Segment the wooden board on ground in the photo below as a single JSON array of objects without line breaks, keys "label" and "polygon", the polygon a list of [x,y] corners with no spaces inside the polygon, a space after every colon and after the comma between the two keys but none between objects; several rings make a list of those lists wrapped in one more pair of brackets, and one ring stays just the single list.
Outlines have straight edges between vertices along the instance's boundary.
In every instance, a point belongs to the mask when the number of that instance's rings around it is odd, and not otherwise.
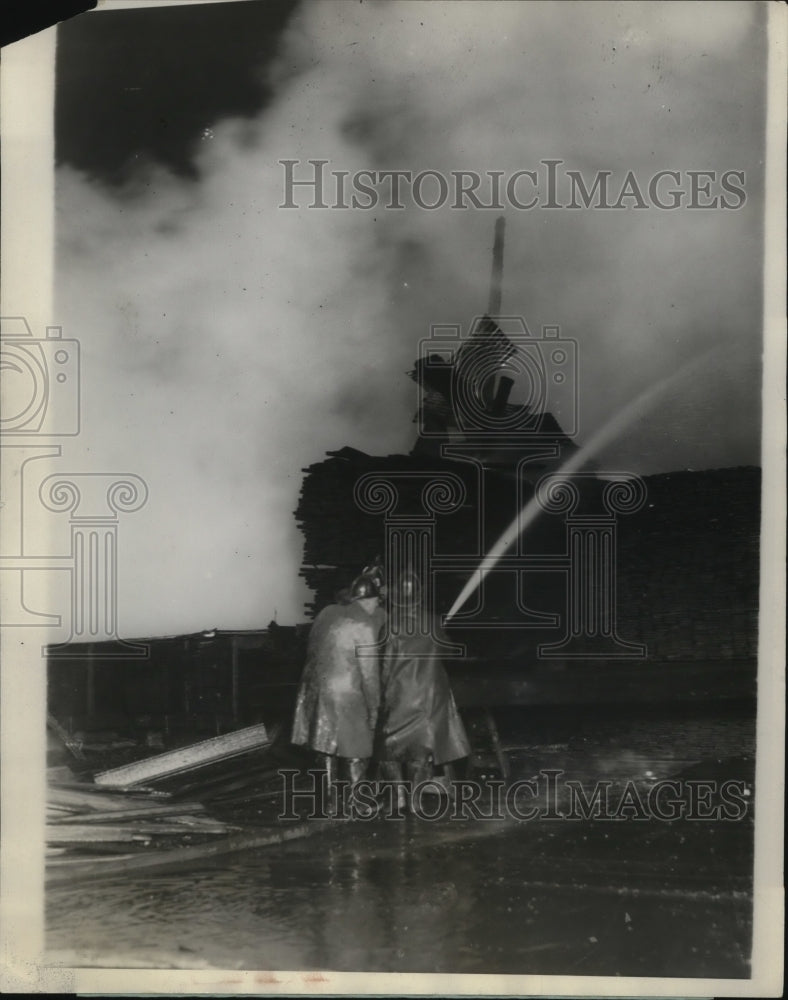
[{"label": "wooden board on ground", "polygon": [[131,826],[123,826],[99,824],[67,824],[50,825],[46,827],[46,839],[48,844],[78,844],[96,842],[118,842],[133,841],[160,836],[184,836],[193,833],[226,834],[228,829],[225,824],[216,822],[195,824],[190,825],[173,823],[167,824],[148,823]]},{"label": "wooden board on ground", "polygon": [[96,774],[94,778],[95,784],[102,787],[131,786],[141,783],[174,776],[219,760],[224,760],[271,743],[265,725],[259,724],[148,758]]},{"label": "wooden board on ground", "polygon": [[74,810],[113,811],[124,811],[133,807],[155,809],[169,803],[170,797],[165,796],[163,803],[147,797],[131,799],[127,796],[115,794],[117,790],[113,788],[106,791],[99,789],[92,785],[70,785],[50,784],[47,790],[47,803],[49,807]]},{"label": "wooden board on ground", "polygon": [[53,813],[51,821],[60,824],[83,823],[89,822],[98,824],[106,822],[113,823],[127,822],[133,820],[155,819],[180,816],[204,812],[204,805],[200,803],[184,801],[165,805],[154,804],[121,810],[67,812],[60,815]]}]

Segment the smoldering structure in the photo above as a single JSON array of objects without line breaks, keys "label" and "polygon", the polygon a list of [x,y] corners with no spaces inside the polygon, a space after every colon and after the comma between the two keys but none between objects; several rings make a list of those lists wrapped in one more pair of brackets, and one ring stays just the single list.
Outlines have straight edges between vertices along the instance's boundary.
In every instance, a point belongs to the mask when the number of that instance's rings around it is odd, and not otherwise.
[{"label": "smoldering structure", "polygon": [[[87,880],[115,878],[114,888],[88,907],[101,929],[136,896],[134,873],[175,868],[191,876],[207,860],[233,855],[232,878],[220,867],[179,898],[190,917],[202,914],[207,883],[218,901],[233,899],[233,934],[244,934],[250,913],[270,904],[276,925],[292,920],[290,945],[308,943],[303,967],[358,970],[358,940],[369,970],[556,973],[570,967],[585,974],[746,975],[751,932],[752,810],[757,631],[760,469],[738,468],[637,477],[582,464],[571,401],[554,414],[546,385],[572,374],[572,341],[550,328],[533,337],[522,317],[500,316],[502,227],[498,228],[489,308],[464,337],[451,330],[424,339],[409,376],[418,387],[415,441],[409,454],[372,455],[344,446],[306,469],[295,515],[305,538],[301,574],[314,594],[305,623],[247,631],[211,630],[194,635],[52,647],[49,660],[50,756],[46,871],[52,901]],[[631,803],[685,779],[688,788],[736,785],[743,808],[731,821],[630,824]],[[494,795],[528,786],[536,770],[555,788],[583,794],[581,812],[557,793],[544,824],[493,812]],[[446,616],[499,536],[536,500],[541,508],[456,614]],[[587,793],[623,787],[614,826],[594,820]],[[532,376],[532,395],[514,403],[518,357]],[[657,924],[672,928],[633,949],[629,931]],[[260,883],[287,889],[261,905]],[[388,584],[387,617],[376,604],[384,576]],[[439,812],[417,792],[432,785]],[[370,556],[382,552],[385,565],[370,572]]]},{"label": "smoldering structure", "polygon": [[[571,478],[576,499],[570,512],[545,505],[518,543],[516,557],[489,574],[471,606],[450,622],[450,640],[462,654],[446,659],[459,705],[536,704],[753,700],[756,680],[759,557],[760,471],[756,466],[666,473],[638,478],[642,501],[613,521],[600,505],[612,478],[589,461]],[[295,517],[305,539],[300,574],[315,596],[305,609],[312,620],[347,586],[370,555],[396,543],[396,521],[428,533],[419,557],[432,612],[444,616],[494,540],[551,476],[576,457],[577,398],[553,396],[553,388],[572,379],[576,344],[551,327],[532,335],[522,317],[502,317],[503,219],[496,224],[489,306],[462,337],[459,330],[429,331],[407,376],[417,385],[414,444],[408,454],[370,455],[345,445],[305,469]],[[138,727],[158,730],[223,729],[269,716],[291,717],[311,624],[284,626],[271,622],[265,630],[211,630],[193,635],[139,640],[140,657],[107,641],[50,649],[50,711],[71,730]],[[359,486],[373,482],[395,488],[395,507],[385,509],[361,502]],[[608,606],[592,609],[578,625],[573,596],[581,589],[603,592]],[[455,500],[425,512],[425,489],[451,487]],[[516,377],[531,384],[524,402],[511,402]],[[555,397],[563,403],[559,419],[549,408]],[[609,551],[594,550],[604,532]]]}]

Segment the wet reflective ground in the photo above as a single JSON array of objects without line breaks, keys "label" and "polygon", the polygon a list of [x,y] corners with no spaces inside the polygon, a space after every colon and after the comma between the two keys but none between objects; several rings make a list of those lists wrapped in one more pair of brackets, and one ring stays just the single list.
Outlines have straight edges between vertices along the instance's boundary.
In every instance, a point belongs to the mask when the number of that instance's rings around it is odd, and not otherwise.
[{"label": "wet reflective ground", "polygon": [[[325,969],[362,971],[733,977],[747,976],[751,929],[752,808],[738,821],[450,820],[431,823],[414,818],[348,823],[321,823],[304,839],[214,860],[199,868],[51,887],[47,899],[48,944],[52,961],[70,964],[274,970]],[[644,791],[660,778],[680,776],[706,780],[752,779],[753,725],[749,715],[733,713],[678,717],[673,713],[600,719],[569,717],[565,712],[552,718],[499,717],[499,728],[512,765],[512,781],[552,767],[579,781],[604,776],[619,791],[631,779]],[[247,821],[275,826],[277,806],[269,801],[250,810]]]}]

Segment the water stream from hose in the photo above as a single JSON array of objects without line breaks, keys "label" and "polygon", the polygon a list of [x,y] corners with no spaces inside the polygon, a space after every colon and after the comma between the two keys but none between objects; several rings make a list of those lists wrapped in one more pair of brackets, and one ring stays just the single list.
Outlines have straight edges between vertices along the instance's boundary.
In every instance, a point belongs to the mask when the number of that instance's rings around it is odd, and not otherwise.
[{"label": "water stream from hose", "polygon": [[[631,423],[645,414],[667,390],[706,364],[711,355],[718,351],[715,347],[683,365],[680,369],[645,390],[612,417],[570,458],[552,475],[568,477],[577,471],[592,457],[622,433]],[[524,506],[482,560],[458,596],[445,618],[444,622],[451,620],[480,586],[482,582],[517,539],[536,518],[541,510],[535,494]]]}]

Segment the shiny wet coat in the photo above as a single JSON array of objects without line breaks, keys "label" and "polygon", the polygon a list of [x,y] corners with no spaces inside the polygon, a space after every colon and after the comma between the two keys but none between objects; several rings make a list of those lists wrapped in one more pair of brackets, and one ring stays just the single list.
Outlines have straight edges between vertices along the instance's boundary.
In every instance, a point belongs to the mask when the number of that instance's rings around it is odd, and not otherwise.
[{"label": "shiny wet coat", "polygon": [[[382,759],[403,761],[423,758],[430,754],[437,765],[468,756],[470,747],[462,721],[457,710],[446,671],[441,660],[441,652],[431,635],[408,634],[408,615],[395,612],[390,621],[391,630],[384,648],[381,677],[382,699],[377,752]],[[437,622],[433,620],[432,633],[446,642],[446,637]]]},{"label": "shiny wet coat", "polygon": [[329,605],[319,613],[311,628],[306,661],[297,697],[292,736],[292,743],[307,746],[318,752],[354,758],[371,758],[380,700],[380,656],[370,649],[367,655],[357,655],[356,646],[372,646],[378,642],[385,619],[384,610],[378,609],[370,616],[358,602]]}]

